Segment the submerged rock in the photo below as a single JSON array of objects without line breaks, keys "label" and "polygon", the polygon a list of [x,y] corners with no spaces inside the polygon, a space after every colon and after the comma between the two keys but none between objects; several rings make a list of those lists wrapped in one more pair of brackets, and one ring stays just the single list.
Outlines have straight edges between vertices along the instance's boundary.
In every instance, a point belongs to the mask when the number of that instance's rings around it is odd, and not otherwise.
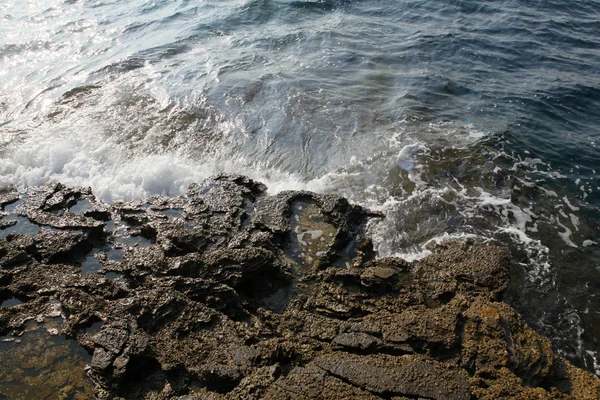
[{"label": "submerged rock", "polygon": [[[89,190],[56,185],[33,189],[23,197],[13,194],[2,194],[0,205],[19,204],[4,213],[16,223],[0,224],[0,229],[16,229],[25,220],[43,228],[0,238],[0,300],[17,298],[22,302],[11,307],[0,307],[0,335],[16,340],[32,319],[63,318],[63,324],[47,332],[80,345],[89,356],[86,372],[97,398],[155,399],[160,398],[199,399],[353,399],[600,398],[600,378],[576,368],[553,352],[550,341],[534,332],[510,306],[502,302],[511,261],[505,248],[466,242],[438,247],[431,256],[411,264],[397,258],[375,259],[365,227],[369,218],[380,217],[337,196],[291,191],[268,197],[264,186],[245,177],[222,175],[190,187],[185,197],[154,197],[145,202],[106,205],[96,200]],[[24,363],[12,367],[10,387],[0,382],[0,394],[26,384]],[[81,271],[91,257],[101,266],[92,271]],[[52,374],[52,359],[46,359],[44,374]]]}]

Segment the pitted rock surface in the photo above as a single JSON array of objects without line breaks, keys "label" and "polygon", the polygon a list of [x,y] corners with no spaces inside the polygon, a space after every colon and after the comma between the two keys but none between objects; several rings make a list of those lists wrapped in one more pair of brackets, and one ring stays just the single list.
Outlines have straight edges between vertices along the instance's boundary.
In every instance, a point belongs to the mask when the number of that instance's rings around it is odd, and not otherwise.
[{"label": "pitted rock surface", "polygon": [[[0,241],[0,300],[16,297],[23,303],[10,307],[0,307],[0,335],[23,332],[28,321],[63,318],[59,333],[75,340],[92,356],[87,372],[98,399],[465,399],[482,398],[600,399],[600,378],[577,368],[553,352],[550,341],[534,332],[510,306],[501,301],[511,263],[506,249],[467,242],[439,246],[431,256],[411,264],[397,258],[376,259],[365,228],[368,219],[380,217],[337,196],[291,191],[268,197],[265,186],[242,176],[221,175],[191,186],[184,197],[154,197],[146,201],[107,205],[96,199],[90,190],[56,185],[30,189],[27,193],[0,193],[0,228],[6,235]],[[101,264],[100,271],[82,273],[91,256]],[[25,220],[38,226],[37,230],[19,229]]]}]

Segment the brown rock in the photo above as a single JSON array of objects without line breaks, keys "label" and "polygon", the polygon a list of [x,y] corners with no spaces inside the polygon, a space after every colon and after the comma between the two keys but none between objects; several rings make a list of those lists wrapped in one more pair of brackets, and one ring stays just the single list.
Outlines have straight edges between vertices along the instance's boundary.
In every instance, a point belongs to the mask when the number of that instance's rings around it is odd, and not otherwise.
[{"label": "brown rock", "polygon": [[377,395],[420,397],[434,399],[471,399],[468,376],[464,371],[452,365],[440,363],[417,356],[410,355],[397,357],[383,355],[373,356],[357,356],[341,354],[313,361],[317,366],[332,375]]},{"label": "brown rock", "polygon": [[[99,206],[88,190],[57,185],[32,190],[18,209],[39,225],[59,227],[60,231],[44,228],[36,239],[18,234],[0,241],[0,297],[23,299],[23,305],[0,308],[1,333],[22,332],[32,317],[40,321],[49,316],[65,318],[59,332],[74,338],[93,355],[88,371],[99,399],[346,399],[599,398],[600,379],[576,368],[552,352],[549,340],[536,334],[511,307],[499,300],[508,280],[509,253],[503,248],[465,242],[438,248],[434,254],[413,264],[394,257],[374,260],[364,228],[369,212],[339,197],[305,192],[286,192],[267,197],[264,186],[245,177],[222,175],[191,186],[186,197],[157,197],[144,202]],[[299,220],[304,230],[327,233],[309,250],[318,253],[318,267],[307,258],[293,256],[300,248],[294,236]],[[43,343],[26,346],[25,366],[43,365],[49,377],[57,354],[50,352],[42,358],[36,355]],[[81,275],[80,264],[91,244],[102,251],[99,273]],[[46,388],[42,395],[55,397],[74,390],[62,372],[52,382],[64,384],[62,389]],[[7,371],[2,374],[13,384],[28,377],[23,373]]]}]

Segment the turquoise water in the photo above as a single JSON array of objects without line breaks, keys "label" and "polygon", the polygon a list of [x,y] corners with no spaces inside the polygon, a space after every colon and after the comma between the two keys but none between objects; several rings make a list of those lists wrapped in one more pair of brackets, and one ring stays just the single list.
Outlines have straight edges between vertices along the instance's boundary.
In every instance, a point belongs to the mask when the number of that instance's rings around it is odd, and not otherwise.
[{"label": "turquoise water", "polygon": [[153,194],[177,195],[184,192],[187,185],[220,171],[242,173],[265,182],[272,192],[295,188],[342,194],[357,203],[387,212],[386,220],[370,227],[380,256],[399,255],[409,259],[422,258],[431,242],[462,237],[509,245],[516,261],[513,286],[507,298],[537,330],[551,337],[557,349],[579,365],[600,374],[600,238],[600,162],[600,1],[240,1],[124,1],[4,0],[0,5],[0,187],[22,189],[51,181],[92,187],[96,195],[109,202],[144,198]]}]

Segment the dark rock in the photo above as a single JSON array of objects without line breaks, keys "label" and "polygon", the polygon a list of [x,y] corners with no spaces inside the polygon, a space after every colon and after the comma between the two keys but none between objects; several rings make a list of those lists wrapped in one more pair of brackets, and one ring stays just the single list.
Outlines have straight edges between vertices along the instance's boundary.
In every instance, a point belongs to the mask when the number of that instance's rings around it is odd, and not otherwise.
[{"label": "dark rock", "polygon": [[107,207],[99,202],[93,197],[89,188],[85,189],[81,188],[68,188],[59,184],[30,189],[22,204],[16,210],[19,214],[26,217],[32,222],[41,226],[48,226],[58,229],[73,229],[91,231],[96,233],[100,233],[106,221],[96,219],[92,217],[71,212],[70,208],[76,205],[79,200],[86,198],[96,205],[90,212],[93,214],[96,209],[104,219],[106,219]]},{"label": "dark rock", "polygon": [[103,347],[96,347],[94,350],[91,367],[96,370],[101,374],[105,372],[110,366],[111,368],[114,358],[114,353],[104,349]]},{"label": "dark rock", "polygon": [[464,326],[462,349],[462,364],[470,371],[486,371],[492,368],[504,367],[510,370],[522,379],[523,383],[528,386],[537,386],[550,374],[555,358],[550,341],[546,338],[540,336],[527,326],[518,314],[509,306],[503,303],[477,299],[465,313],[466,322]]},{"label": "dark rock", "polygon": [[397,280],[397,274],[395,270],[391,268],[379,267],[368,267],[362,272],[360,276],[361,284],[366,287],[372,288],[381,291],[385,291],[393,287]]},{"label": "dark rock", "polygon": [[31,237],[24,235],[9,235],[6,240],[0,239],[0,268],[10,268],[24,264],[33,261],[31,254],[35,252],[35,242]]},{"label": "dark rock", "polygon": [[469,400],[471,396],[468,374],[463,370],[455,366],[438,362],[418,356],[409,355],[398,357],[384,355],[358,356],[339,354],[314,361],[315,365],[334,376],[377,395],[418,397],[432,399],[444,399]]},{"label": "dark rock", "polygon": [[115,355],[118,355],[124,347],[127,342],[129,334],[127,330],[117,328],[105,327],[100,333],[96,334],[93,338],[94,343],[98,345]]},{"label": "dark rock", "polygon": [[435,253],[421,261],[417,266],[414,272],[414,276],[430,297],[437,299],[442,299],[457,292],[479,295],[498,296],[504,291],[508,283],[508,268],[510,264],[510,256],[507,249],[495,246],[483,246],[473,245],[467,241],[459,246],[454,246],[442,251]]},{"label": "dark rock", "polygon": [[104,225],[104,221],[99,221],[93,218],[65,211],[62,215],[56,215],[40,210],[28,210],[23,213],[31,221],[41,226],[48,226],[59,229],[70,229],[91,230],[96,231],[101,230]]},{"label": "dark rock", "polygon": [[205,204],[213,212],[222,212],[226,213],[231,212],[244,208],[247,201],[253,201],[267,190],[263,184],[251,180],[244,176],[228,175],[222,175],[209,179],[199,185],[191,184],[187,192],[187,197],[196,201]]},{"label": "dark rock", "polygon": [[[569,364],[553,352],[549,340],[533,332],[516,312],[500,299],[508,281],[509,253],[503,248],[466,242],[441,246],[429,257],[411,264],[397,258],[374,259],[372,245],[365,233],[365,224],[374,214],[337,196],[291,191],[268,197],[264,186],[245,177],[221,175],[190,186],[186,196],[171,198],[156,196],[144,202],[106,205],[96,200],[88,189],[51,185],[31,189],[24,195],[0,195],[0,206],[19,201],[10,211],[26,216],[33,223],[46,226],[36,236],[10,235],[0,242],[0,295],[22,299],[18,307],[0,307],[0,333],[23,332],[31,319],[64,318],[59,332],[76,340],[93,356],[88,370],[97,398],[158,399],[390,399],[417,398],[440,399],[492,398],[599,398],[600,379]],[[85,259],[94,259],[97,273],[80,274]],[[107,279],[108,271],[120,274],[116,279]],[[101,324],[94,332],[88,331],[93,324]]]},{"label": "dark rock", "polygon": [[322,369],[311,363],[307,368],[301,367],[295,369],[286,377],[277,381],[267,393],[264,399],[289,399],[293,398],[304,399],[317,399],[324,398],[323,394],[327,373]]},{"label": "dark rock", "polygon": [[9,192],[5,193],[0,193],[0,209],[4,209],[7,205],[9,205],[18,201],[20,197],[18,193],[16,192]]},{"label": "dark rock", "polygon": [[391,315],[387,318],[381,320],[382,337],[387,345],[408,344],[413,349],[420,352],[434,352],[441,358],[453,356],[452,350],[458,348],[459,342],[458,332],[461,325],[462,314],[460,306],[455,302],[438,308],[430,309],[420,306],[413,306],[400,313]]},{"label": "dark rock", "polygon": [[17,224],[19,222],[16,220],[0,220],[0,230],[2,230],[13,226]]},{"label": "dark rock", "polygon": [[335,345],[345,348],[362,351],[367,350],[373,349],[380,346],[383,342],[378,338],[363,332],[348,332],[346,333],[342,333],[335,337],[332,342]]},{"label": "dark rock", "polygon": [[74,261],[79,256],[91,250],[92,245],[88,240],[87,235],[81,232],[67,231],[56,232],[47,230],[43,230],[34,238],[36,245],[36,252],[39,256],[45,262],[53,263],[61,261]]}]

